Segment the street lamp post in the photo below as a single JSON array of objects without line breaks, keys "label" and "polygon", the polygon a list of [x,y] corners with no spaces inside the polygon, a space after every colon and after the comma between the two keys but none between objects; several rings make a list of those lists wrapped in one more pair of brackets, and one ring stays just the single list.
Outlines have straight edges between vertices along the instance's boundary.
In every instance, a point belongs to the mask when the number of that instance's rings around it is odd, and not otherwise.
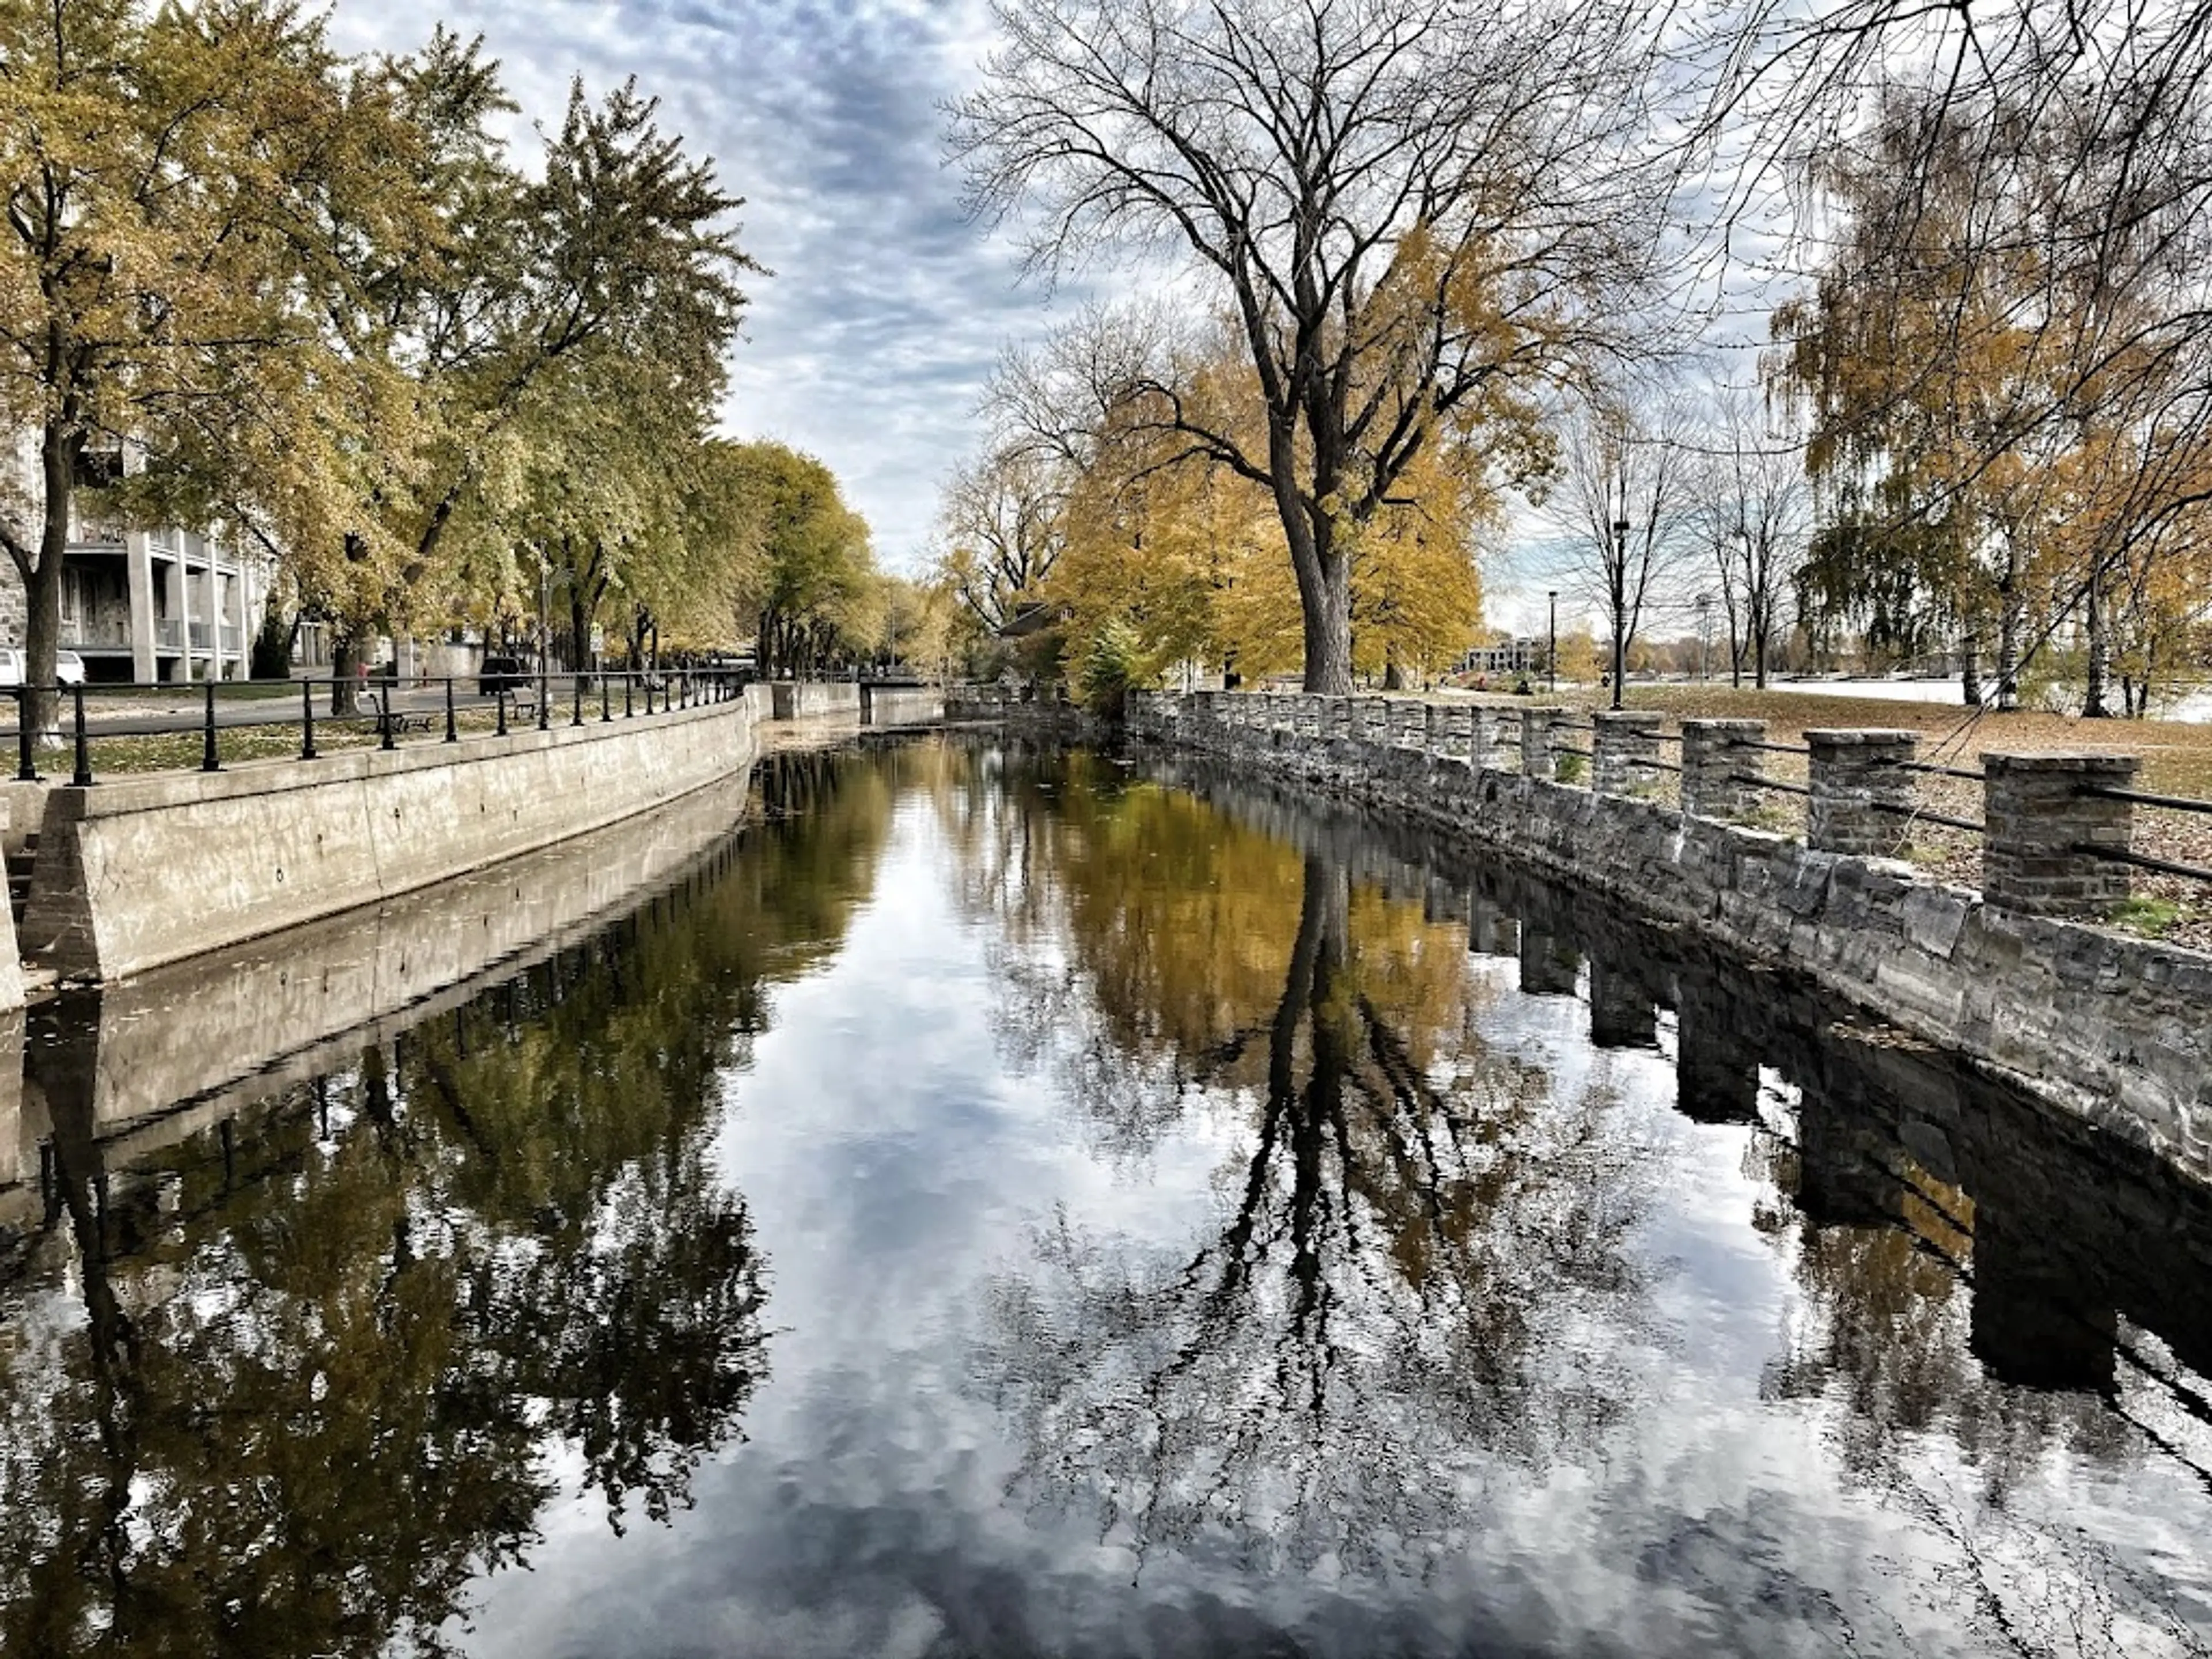
[{"label": "street lamp post", "polygon": [[1555,695],[1557,687],[1556,667],[1557,630],[1556,619],[1557,592],[1547,591],[1549,614],[1549,627],[1547,649],[1547,692]]}]

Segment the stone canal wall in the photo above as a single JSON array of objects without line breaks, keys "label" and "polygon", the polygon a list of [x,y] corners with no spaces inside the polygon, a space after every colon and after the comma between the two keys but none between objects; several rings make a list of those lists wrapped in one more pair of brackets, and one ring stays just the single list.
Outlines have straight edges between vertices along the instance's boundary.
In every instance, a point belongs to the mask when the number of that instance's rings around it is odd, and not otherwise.
[{"label": "stone canal wall", "polygon": [[748,696],[655,714],[650,720],[597,723],[390,750],[357,750],[307,762],[249,763],[222,772],[165,775],[50,789],[20,946],[27,960],[66,979],[115,979],[382,900],[611,824],[749,769],[756,752],[757,698]]},{"label": "stone canal wall", "polygon": [[[1921,1037],[2026,1080],[2069,1111],[2203,1180],[2212,1180],[2212,957],[2048,913],[2100,898],[2058,851],[2116,834],[2106,809],[2051,780],[2070,769],[2099,787],[2132,764],[2085,756],[2045,763],[1991,757],[1990,824],[2000,837],[2014,829],[2051,842],[2048,857],[2008,842],[1989,859],[1988,893],[1935,883],[1898,861],[1855,849],[1896,775],[1882,733],[1812,734],[1812,842],[1726,821],[1695,788],[1701,753],[1729,735],[1685,729],[1685,791],[1703,812],[1556,781],[1550,710],[1453,709],[1432,738],[1426,706],[1376,699],[1200,696],[1133,697],[1129,726],[1140,737],[1220,757],[1236,768],[1373,805],[1558,873],[1753,960],[1789,966]],[[1656,763],[1656,736],[1632,720],[1599,727],[1595,781],[1624,791]],[[1717,785],[1740,783],[1741,763],[1712,774]],[[1270,700],[1290,707],[1259,714],[1243,708]],[[1489,763],[1507,757],[1510,738],[1522,770]]]}]

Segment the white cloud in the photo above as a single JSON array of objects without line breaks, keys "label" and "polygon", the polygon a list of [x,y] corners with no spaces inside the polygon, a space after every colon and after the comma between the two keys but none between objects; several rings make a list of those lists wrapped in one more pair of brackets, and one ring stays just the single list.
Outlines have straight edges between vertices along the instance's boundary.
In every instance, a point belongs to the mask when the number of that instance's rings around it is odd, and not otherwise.
[{"label": "white cloud", "polygon": [[957,176],[941,160],[939,106],[967,86],[988,42],[987,10],[972,0],[337,0],[333,35],[344,50],[404,49],[426,38],[437,21],[483,36],[530,120],[556,122],[572,76],[599,92],[632,75],[663,103],[666,125],[715,161],[726,186],[745,198],[742,241],[775,275],[753,281],[745,340],[734,353],[724,426],[735,435],[775,437],[815,453],[832,467],[875,530],[880,556],[896,568],[921,557],[940,477],[973,438],[975,403],[1005,341],[1035,331],[1048,311],[1042,291],[1017,285],[1018,253],[963,216]]}]

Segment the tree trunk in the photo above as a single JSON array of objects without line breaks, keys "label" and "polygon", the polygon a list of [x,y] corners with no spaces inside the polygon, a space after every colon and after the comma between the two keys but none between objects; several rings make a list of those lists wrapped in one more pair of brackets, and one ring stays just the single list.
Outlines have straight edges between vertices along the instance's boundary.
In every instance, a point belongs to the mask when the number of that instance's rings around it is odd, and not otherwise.
[{"label": "tree trunk", "polygon": [[1969,635],[1961,641],[1961,679],[1963,701],[1968,707],[1981,707],[1984,697],[1980,672],[1978,642]]},{"label": "tree trunk", "polygon": [[359,692],[361,684],[362,643],[358,630],[349,626],[339,630],[334,638],[331,672],[333,678],[331,712],[335,716],[346,716],[356,713],[359,708]]},{"label": "tree trunk", "polygon": [[44,735],[58,731],[58,656],[61,628],[62,575],[73,503],[77,456],[82,447],[82,435],[71,430],[73,422],[57,419],[48,420],[42,433],[41,454],[45,507],[36,567],[23,572],[26,603],[25,660],[26,714],[33,728]]},{"label": "tree trunk", "polygon": [[2084,718],[2109,719],[2110,647],[2099,567],[2093,565],[2085,595],[2087,641],[2087,682],[2083,711]]},{"label": "tree trunk", "polygon": [[1317,524],[1305,514],[1297,484],[1295,448],[1287,434],[1271,431],[1270,452],[1276,501],[1289,544],[1301,602],[1304,656],[1303,689],[1309,693],[1343,696],[1352,691],[1350,562],[1335,550],[1326,518]]},{"label": "tree trunk", "polygon": [[1626,637],[1626,605],[1617,594],[1613,601],[1610,669],[1611,684],[1610,708],[1619,710],[1623,705],[1623,684],[1625,678],[1628,641]]},{"label": "tree trunk", "polygon": [[1999,623],[1997,670],[1997,707],[2002,712],[2015,709],[2018,704],[2018,678],[2022,611],[2015,569],[2010,562],[1999,584]]},{"label": "tree trunk", "polygon": [[587,666],[588,635],[588,621],[584,597],[579,583],[572,586],[570,597],[570,624],[569,666],[573,673],[581,674]]},{"label": "tree trunk", "polygon": [[1304,658],[1304,688],[1307,692],[1331,696],[1348,695],[1352,690],[1351,639],[1351,603],[1348,562],[1333,558],[1325,565],[1310,571],[1303,566],[1297,571],[1302,611]]}]

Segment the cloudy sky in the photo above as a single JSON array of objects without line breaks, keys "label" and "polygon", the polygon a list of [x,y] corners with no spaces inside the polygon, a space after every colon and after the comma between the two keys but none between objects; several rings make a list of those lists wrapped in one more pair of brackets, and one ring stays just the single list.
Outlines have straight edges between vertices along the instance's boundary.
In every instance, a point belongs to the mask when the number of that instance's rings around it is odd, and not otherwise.
[{"label": "cloudy sky", "polygon": [[598,92],[631,75],[663,101],[667,125],[716,161],[726,186],[746,198],[742,241],[775,275],[753,281],[747,337],[735,355],[725,426],[738,436],[776,438],[820,456],[870,520],[886,563],[908,568],[921,558],[939,478],[971,439],[976,397],[1004,343],[1041,327],[1048,296],[1018,282],[1016,252],[963,217],[957,177],[942,163],[940,104],[972,83],[990,38],[984,0],[334,0],[334,32],[347,49],[403,49],[421,42],[438,21],[484,37],[528,117],[557,123],[572,76]]}]

